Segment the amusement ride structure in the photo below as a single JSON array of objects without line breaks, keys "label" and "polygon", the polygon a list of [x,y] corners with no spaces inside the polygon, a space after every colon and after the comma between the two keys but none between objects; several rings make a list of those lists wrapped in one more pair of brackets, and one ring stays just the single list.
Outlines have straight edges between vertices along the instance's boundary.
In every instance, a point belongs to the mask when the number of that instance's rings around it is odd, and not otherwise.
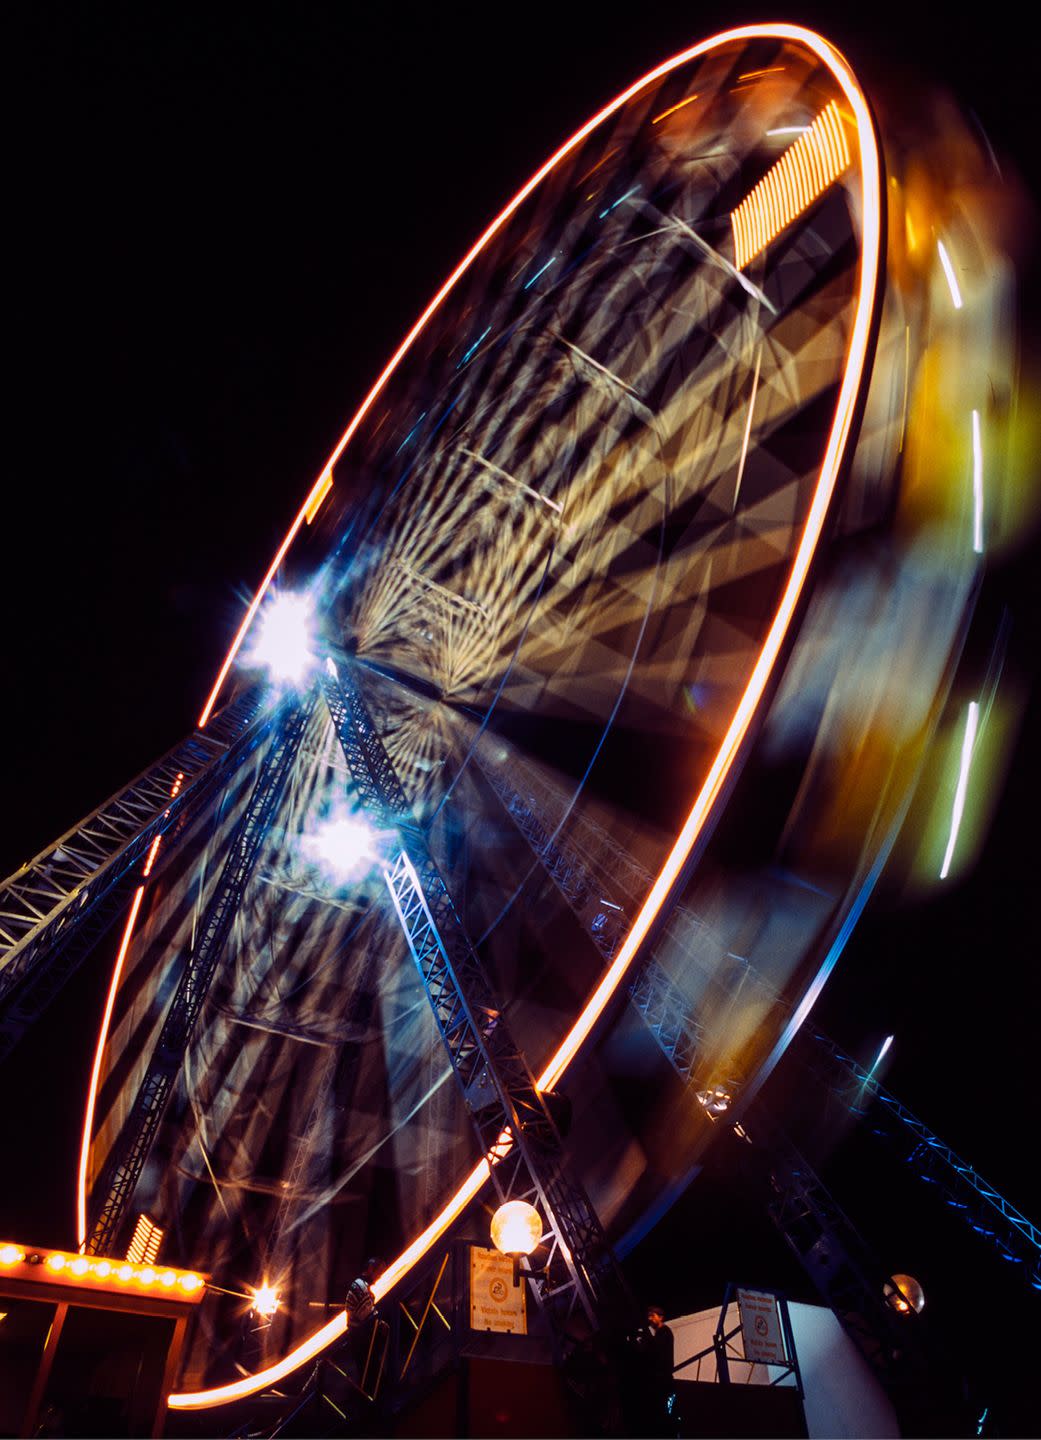
[{"label": "amusement ride structure", "polygon": [[[1008,264],[979,214],[990,162],[966,129],[923,104],[913,126],[872,107],[849,65],[825,39],[781,24],[730,31],[668,60],[592,117],[524,186],[452,272],[375,383],[310,491],[249,607],[192,735],[5,882],[0,903],[0,1037],[12,1046],[111,926],[120,936],[86,1106],[77,1192],[80,1249],[89,1257],[124,1256],[146,1217],[169,1261],[209,1275],[172,1407],[192,1411],[259,1394],[298,1371],[344,1333],[343,1294],[370,1254],[386,1257],[376,1297],[403,1283],[483,1195],[533,1202],[545,1228],[532,1298],[562,1341],[626,1325],[631,1303],[617,1262],[728,1129],[770,1157],[777,1224],[884,1380],[893,1379],[892,1311],[854,1231],[817,1176],[798,1136],[756,1104],[786,1054],[861,1109],[868,1097],[916,1143],[944,1190],[1039,1288],[1039,1232],[812,1026],[811,1010],[890,854],[936,736],[959,726],[969,756],[989,701],[984,675],[966,711],[959,667],[989,549],[1000,540],[1005,432],[1013,383]],[[242,1293],[263,1290],[281,1298],[244,1349]],[[952,822],[937,862],[949,867],[958,839]]]}]

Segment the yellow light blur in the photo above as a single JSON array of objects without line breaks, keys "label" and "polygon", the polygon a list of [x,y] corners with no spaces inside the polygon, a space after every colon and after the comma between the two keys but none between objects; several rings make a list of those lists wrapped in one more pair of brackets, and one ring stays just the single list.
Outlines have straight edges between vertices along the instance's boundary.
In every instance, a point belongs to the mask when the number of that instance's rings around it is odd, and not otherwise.
[{"label": "yellow light blur", "polygon": [[197,1275],[191,1274],[185,1274],[180,1279],[180,1287],[187,1293],[192,1293],[201,1287],[203,1281]]},{"label": "yellow light blur", "polygon": [[850,152],[837,104],[832,100],[813,122],[785,152],[731,215],[735,252],[735,267],[741,269],[815,201],[825,189],[847,169],[850,163]]},{"label": "yellow light blur", "polygon": [[112,1273],[112,1266],[108,1261],[104,1260],[95,1263],[93,1268],[96,1276],[101,1279],[107,1278]]},{"label": "yellow light blur", "polygon": [[117,1278],[123,1282],[128,1282],[134,1277],[134,1270],[132,1266],[128,1264],[123,1264],[117,1272]]},{"label": "yellow light blur", "polygon": [[25,1258],[22,1250],[12,1244],[8,1244],[0,1248],[0,1264],[6,1265],[10,1265],[21,1262]]},{"label": "yellow light blur", "polygon": [[89,1269],[89,1263],[86,1258],[82,1256],[72,1262],[69,1268],[74,1275],[81,1276],[87,1273]]},{"label": "yellow light blur", "polygon": [[48,1268],[57,1273],[65,1267],[66,1261],[64,1256],[60,1254],[53,1254],[48,1257],[46,1263]]},{"label": "yellow light blur", "polygon": [[154,1283],[156,1278],[155,1271],[150,1267],[146,1267],[137,1273],[137,1278],[141,1284],[150,1285]]},{"label": "yellow light blur", "polygon": [[159,1281],[164,1287],[169,1288],[175,1284],[177,1278],[175,1272],[171,1270],[166,1270],[160,1274]]},{"label": "yellow light blur", "polygon": [[537,1210],[526,1201],[513,1201],[502,1204],[491,1220],[491,1237],[494,1245],[501,1253],[513,1256],[530,1255],[541,1241],[543,1230],[542,1220]]}]

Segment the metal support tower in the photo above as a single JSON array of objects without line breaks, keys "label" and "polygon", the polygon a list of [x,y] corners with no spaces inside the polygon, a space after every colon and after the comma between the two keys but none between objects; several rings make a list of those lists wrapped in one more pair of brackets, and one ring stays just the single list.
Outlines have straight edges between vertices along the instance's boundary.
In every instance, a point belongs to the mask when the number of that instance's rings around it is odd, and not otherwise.
[{"label": "metal support tower", "polygon": [[97,1191],[102,1197],[86,1247],[90,1254],[110,1254],[116,1251],[124,1217],[190,1042],[193,1028],[207,994],[262,845],[283,794],[317,696],[313,693],[304,704],[294,699],[283,702],[273,721],[275,739],[230,841],[224,867],[198,929],[193,951],[188,955],[156,1045],[127,1120],[105,1166]]},{"label": "metal support tower", "polygon": [[1036,1291],[1041,1291],[1041,1229],[1024,1216],[874,1078],[825,1035],[814,1031],[800,1036],[799,1057],[823,1077],[849,1110],[872,1121],[874,1132],[902,1144],[906,1159],[923,1182],[935,1185],[945,1201],[978,1234],[993,1243],[1001,1259],[1020,1268],[1025,1280]]},{"label": "metal support tower", "polygon": [[0,885],[0,1060],[40,1015],[123,908],[123,903],[140,879],[140,869],[156,836],[163,835],[168,852],[210,794],[241,764],[265,735],[263,689],[255,686],[227,704],[204,730],[197,730]]},{"label": "metal support tower", "polygon": [[547,1226],[543,1240],[548,1247],[544,1283],[532,1288],[562,1336],[578,1305],[592,1328],[626,1322],[632,1302],[594,1209],[581,1187],[565,1173],[560,1134],[549,1107],[507,1025],[421,830],[417,825],[371,716],[348,666],[328,660],[322,686],[362,806],[377,827],[397,832],[398,843],[384,873],[394,908],[425,987],[439,1031],[475,1129],[481,1154],[489,1158],[492,1183],[500,1200],[525,1199],[539,1208]]},{"label": "metal support tower", "polygon": [[[754,1137],[769,1156],[771,1196],[767,1211],[829,1307],[833,1309],[871,1365],[882,1374],[891,1389],[901,1382],[892,1371],[895,1352],[906,1352],[906,1329],[893,1328],[898,1317],[884,1304],[882,1286],[885,1278],[863,1239],[808,1162],[776,1123],[770,1123]],[[483,773],[593,941],[609,960],[624,932],[624,925],[607,951],[589,921],[594,912],[583,900],[597,886],[587,865],[562,841],[559,824],[553,832],[503,772],[481,765]],[[703,1030],[688,999],[655,959],[646,960],[629,989],[630,1000],[679,1078],[689,1086],[702,1048]],[[765,1117],[761,1105],[757,1111],[761,1127]]]}]

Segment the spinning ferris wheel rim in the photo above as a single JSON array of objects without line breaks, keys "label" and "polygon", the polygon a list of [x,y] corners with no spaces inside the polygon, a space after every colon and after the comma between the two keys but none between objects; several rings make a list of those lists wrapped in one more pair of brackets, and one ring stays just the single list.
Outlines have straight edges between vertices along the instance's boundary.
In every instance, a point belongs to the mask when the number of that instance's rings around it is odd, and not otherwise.
[{"label": "spinning ferris wheel rim", "polygon": [[[849,64],[833,45],[815,32],[792,24],[746,26],[728,30],[685,50],[655,67],[593,116],[546,161],[488,227],[443,284],[398,347],[358,409],[302,505],[253,598],[217,676],[198,723],[204,728],[258,609],[302,527],[314,517],[333,485],[333,469],[370,409],[443,301],[510,217],[557,165],[604,121],[666,74],[726,44],[764,40],[790,41],[806,48],[829,70],[850,108],[855,133],[860,194],[860,245],[855,310],[838,397],[814,492],[781,597],[756,661],[719,748],[682,827],[614,960],[536,1081],[543,1090],[558,1084],[614,995],[709,820],[761,704],[797,611],[824,528],[868,376],[882,262],[882,194],[881,161],[869,104]],[[231,1384],[169,1396],[172,1409],[203,1409],[243,1398],[283,1379],[345,1332],[345,1316],[340,1314],[271,1366]],[[489,1177],[488,1159],[480,1161],[438,1216],[392,1263],[373,1287],[379,1297],[399,1281],[457,1218]]]}]

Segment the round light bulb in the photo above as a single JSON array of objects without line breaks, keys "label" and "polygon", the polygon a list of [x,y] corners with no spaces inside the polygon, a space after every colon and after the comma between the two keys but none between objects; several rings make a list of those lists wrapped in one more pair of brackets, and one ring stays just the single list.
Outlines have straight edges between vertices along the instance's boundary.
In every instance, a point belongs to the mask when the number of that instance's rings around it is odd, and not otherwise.
[{"label": "round light bulb", "polygon": [[110,1274],[112,1270],[112,1265],[107,1261],[103,1260],[96,1263],[94,1267],[94,1272],[97,1277],[101,1279],[107,1278]]},{"label": "round light bulb", "polygon": [[0,1264],[7,1265],[11,1265],[19,1262],[24,1259],[24,1253],[18,1247],[9,1244],[0,1248]]},{"label": "round light bulb", "polygon": [[176,1274],[171,1269],[161,1273],[159,1277],[160,1284],[167,1288],[172,1287],[176,1281]]},{"label": "round light bulb", "polygon": [[181,1288],[187,1293],[192,1293],[201,1287],[202,1282],[199,1277],[193,1274],[187,1274],[182,1276],[179,1283]]},{"label": "round light bulb", "polygon": [[542,1218],[534,1207],[523,1201],[511,1201],[500,1206],[493,1217],[491,1224],[491,1237],[494,1245],[501,1253],[514,1256],[529,1255],[540,1243],[543,1231]]},{"label": "round light bulb", "polygon": [[140,1282],[145,1285],[152,1285],[155,1281],[156,1277],[155,1270],[150,1267],[146,1267],[138,1273],[137,1277]]},{"label": "round light bulb", "polygon": [[123,1282],[128,1282],[133,1278],[134,1272],[133,1267],[128,1264],[123,1264],[117,1272],[117,1278]]},{"label": "round light bulb", "polygon": [[920,1283],[913,1276],[898,1273],[891,1276],[883,1287],[883,1292],[888,1304],[899,1313],[906,1314],[911,1312],[920,1313],[925,1303],[924,1291]]},{"label": "round light bulb", "polygon": [[80,1276],[86,1274],[89,1268],[89,1262],[85,1257],[81,1256],[71,1262],[70,1269],[73,1274]]},{"label": "round light bulb", "polygon": [[59,1254],[53,1254],[48,1257],[46,1264],[48,1268],[55,1272],[60,1272],[65,1266],[66,1262],[64,1256]]}]

